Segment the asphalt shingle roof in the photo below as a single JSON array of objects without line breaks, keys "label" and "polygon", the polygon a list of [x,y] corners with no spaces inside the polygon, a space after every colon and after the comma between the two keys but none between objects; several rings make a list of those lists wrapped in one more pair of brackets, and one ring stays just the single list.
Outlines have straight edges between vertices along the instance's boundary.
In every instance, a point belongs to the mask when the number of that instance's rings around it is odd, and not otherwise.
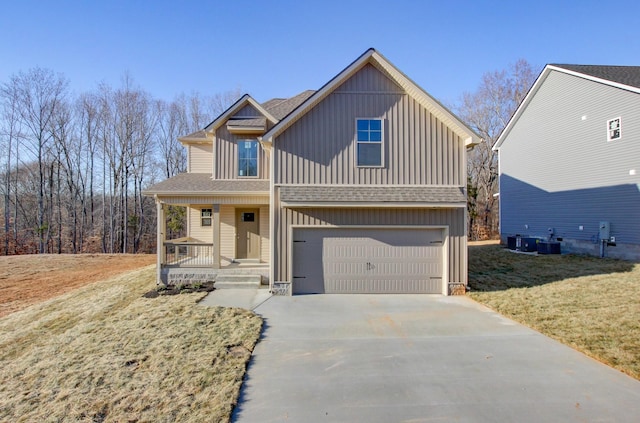
[{"label": "asphalt shingle roof", "polygon": [[238,192],[247,193],[258,193],[269,194],[269,180],[248,179],[226,180],[213,180],[210,173],[183,173],[153,185],[144,191],[145,194],[214,194],[226,194]]},{"label": "asphalt shingle roof", "polygon": [[375,203],[383,203],[387,202],[398,203],[429,203],[434,205],[443,204],[466,204],[466,197],[462,187],[425,186],[374,186],[342,185],[338,186],[325,185],[321,186],[280,186],[280,200],[286,203],[322,203],[326,202]]},{"label": "asphalt shingle roof", "polygon": [[288,99],[272,99],[262,104],[263,107],[277,119],[280,120],[284,118],[312,95],[316,92],[313,90],[308,90]]},{"label": "asphalt shingle roof", "polygon": [[638,88],[640,88],[640,66],[620,66],[598,65],[586,65],[564,64],[551,64],[553,66],[580,73],[594,77],[622,84]]}]

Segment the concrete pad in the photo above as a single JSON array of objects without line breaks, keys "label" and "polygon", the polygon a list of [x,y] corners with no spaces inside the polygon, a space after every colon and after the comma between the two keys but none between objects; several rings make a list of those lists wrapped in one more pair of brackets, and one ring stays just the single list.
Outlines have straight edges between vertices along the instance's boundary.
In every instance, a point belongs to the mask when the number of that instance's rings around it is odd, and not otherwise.
[{"label": "concrete pad", "polygon": [[543,421],[582,422],[640,422],[640,382],[583,355],[534,331],[501,316],[465,297],[449,297],[422,295],[309,295],[289,297],[273,296],[255,309],[265,320],[263,337],[255,349],[232,421],[243,422],[354,422],[445,421],[468,422],[539,422]]},{"label": "concrete pad", "polygon": [[214,307],[216,306],[244,308],[242,309],[253,310],[272,296],[267,287],[263,288],[237,288],[217,289],[211,292],[198,303],[201,305]]}]

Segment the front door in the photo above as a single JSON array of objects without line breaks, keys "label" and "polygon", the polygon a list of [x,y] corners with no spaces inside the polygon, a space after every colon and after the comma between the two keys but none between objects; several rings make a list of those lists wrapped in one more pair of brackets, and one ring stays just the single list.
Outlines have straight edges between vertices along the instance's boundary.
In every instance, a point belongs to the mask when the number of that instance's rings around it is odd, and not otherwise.
[{"label": "front door", "polygon": [[236,259],[260,259],[259,213],[259,209],[236,209]]}]

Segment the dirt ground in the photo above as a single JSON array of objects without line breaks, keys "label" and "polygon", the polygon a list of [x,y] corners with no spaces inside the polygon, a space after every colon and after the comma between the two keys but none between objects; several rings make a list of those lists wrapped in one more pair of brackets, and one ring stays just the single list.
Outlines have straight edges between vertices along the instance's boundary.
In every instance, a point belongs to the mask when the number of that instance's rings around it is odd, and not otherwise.
[{"label": "dirt ground", "polygon": [[95,254],[73,255],[69,254],[55,255],[42,255],[0,256],[0,317],[16,312],[34,304],[60,295],[82,286],[109,278],[154,263],[156,256],[148,254],[127,254],[123,255]]}]

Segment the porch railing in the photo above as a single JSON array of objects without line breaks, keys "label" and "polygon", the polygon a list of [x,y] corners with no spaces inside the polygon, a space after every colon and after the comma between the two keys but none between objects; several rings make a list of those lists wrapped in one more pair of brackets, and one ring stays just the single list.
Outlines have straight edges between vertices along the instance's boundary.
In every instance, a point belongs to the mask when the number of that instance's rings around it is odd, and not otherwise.
[{"label": "porch railing", "polygon": [[209,267],[213,265],[213,243],[186,242],[164,242],[164,265],[176,267]]}]

